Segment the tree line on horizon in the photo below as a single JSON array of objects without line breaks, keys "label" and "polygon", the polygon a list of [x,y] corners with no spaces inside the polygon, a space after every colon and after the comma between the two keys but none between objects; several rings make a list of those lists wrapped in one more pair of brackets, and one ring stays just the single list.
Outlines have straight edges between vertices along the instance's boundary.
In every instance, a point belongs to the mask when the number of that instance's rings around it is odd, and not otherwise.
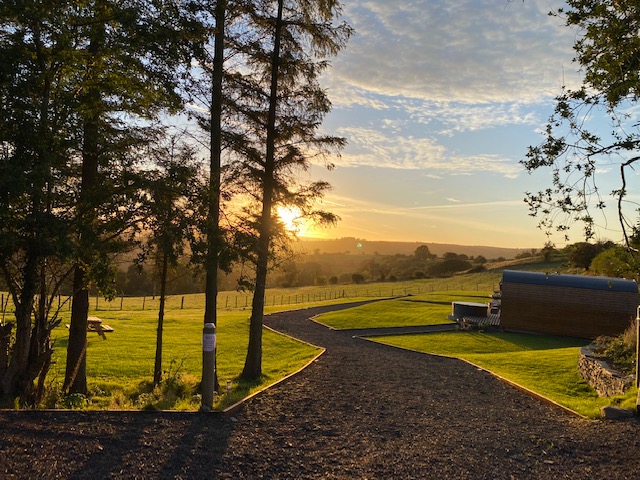
[{"label": "tree line on horizon", "polygon": [[[272,272],[267,282],[267,288],[281,288],[359,283],[374,281],[400,281],[423,278],[448,276],[471,269],[480,269],[488,260],[482,255],[472,256],[447,252],[440,257],[431,253],[426,245],[421,245],[410,255],[401,254],[387,255],[371,254],[353,255],[346,253],[321,253],[317,251],[312,254],[299,254],[288,252],[274,260]],[[145,265],[131,263],[117,272],[115,286],[119,295],[136,296],[158,295],[160,288],[157,270],[152,263]],[[171,266],[166,287],[169,294],[178,294],[201,293],[205,291],[205,278],[201,268],[188,262],[188,257]],[[243,264],[235,265],[229,272],[223,272],[218,279],[219,291],[239,290],[243,273]],[[505,257],[498,257],[492,261],[503,261]]]},{"label": "tree line on horizon", "polygon": [[0,405],[37,405],[42,397],[53,350],[50,332],[62,322],[56,296],[65,288],[71,292],[71,316],[63,394],[86,394],[87,321],[91,288],[112,299],[118,292],[116,258],[136,249],[135,265],[152,265],[161,297],[154,382],[160,382],[164,301],[169,274],[184,255],[203,272],[206,297],[203,322],[217,324],[218,276],[242,262],[245,273],[240,281],[254,291],[247,354],[242,379],[261,377],[263,308],[268,269],[278,251],[286,248],[286,232],[275,214],[277,206],[292,206],[317,223],[333,223],[337,217],[315,206],[330,185],[299,180],[312,161],[331,167],[330,158],[344,146],[345,139],[321,133],[319,127],[332,106],[318,79],[349,39],[352,29],[339,19],[342,4],[333,0],[186,0],[120,0],[96,0],[55,3],[4,1],[0,6],[0,186],[0,273],[15,306],[15,320],[0,324]]}]

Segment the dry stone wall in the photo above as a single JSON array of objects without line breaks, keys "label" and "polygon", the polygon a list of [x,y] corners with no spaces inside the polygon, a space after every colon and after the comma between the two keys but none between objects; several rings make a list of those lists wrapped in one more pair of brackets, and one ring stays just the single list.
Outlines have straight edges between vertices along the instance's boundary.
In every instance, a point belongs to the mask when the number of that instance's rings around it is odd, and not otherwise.
[{"label": "dry stone wall", "polygon": [[578,364],[578,369],[581,375],[598,393],[601,396],[609,397],[621,394],[633,386],[634,380],[634,375],[623,375],[616,370],[604,360],[595,356],[593,344],[582,348],[579,355]]}]

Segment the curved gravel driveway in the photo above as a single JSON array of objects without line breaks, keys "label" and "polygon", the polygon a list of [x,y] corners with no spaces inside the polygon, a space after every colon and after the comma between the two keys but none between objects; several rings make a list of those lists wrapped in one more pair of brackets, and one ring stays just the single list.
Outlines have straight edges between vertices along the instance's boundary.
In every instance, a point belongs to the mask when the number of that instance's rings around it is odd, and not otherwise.
[{"label": "curved gravel driveway", "polygon": [[640,426],[634,422],[587,421],[538,401],[461,361],[404,351],[353,338],[348,333],[332,331],[308,320],[309,316],[341,307],[332,306],[277,314],[265,318],[268,326],[328,349],[325,354],[304,371],[253,399],[232,417],[188,413],[92,412],[0,412],[0,478],[100,478],[315,479],[608,479],[637,478],[640,467]]}]

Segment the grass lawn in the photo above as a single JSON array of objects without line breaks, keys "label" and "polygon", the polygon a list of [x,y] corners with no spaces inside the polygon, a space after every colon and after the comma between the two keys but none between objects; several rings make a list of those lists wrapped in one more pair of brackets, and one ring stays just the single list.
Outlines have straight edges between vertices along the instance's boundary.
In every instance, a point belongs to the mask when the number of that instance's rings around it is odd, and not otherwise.
[{"label": "grass lawn", "polygon": [[[168,382],[176,391],[162,394],[149,388],[153,374],[157,321],[157,311],[105,311],[91,312],[113,328],[113,332],[107,334],[107,340],[102,340],[96,333],[88,332],[87,367],[88,382],[91,393],[91,408],[156,408],[190,410],[199,408],[200,400],[195,394],[194,387],[201,377],[202,357],[202,308],[195,302],[182,309],[171,309],[166,312],[164,324],[163,366]],[[224,387],[229,379],[233,386],[232,393],[217,399],[221,407],[230,405],[255,390],[270,384],[299,369],[321,351],[317,348],[265,329],[263,333],[263,380],[260,384],[241,385],[235,382],[243,367],[248,341],[248,311],[223,312],[219,317],[217,330],[218,350],[218,378]],[[56,339],[54,361],[49,376],[51,387],[59,386],[64,377],[68,332],[64,322],[52,335]]]},{"label": "grass lawn", "polygon": [[506,332],[498,333],[462,332],[447,332],[422,335],[411,335],[380,337],[374,337],[374,341],[406,349],[464,359],[538,393],[587,417],[596,418],[600,416],[600,407],[607,405],[614,405],[630,408],[635,408],[637,389],[632,389],[624,396],[609,398],[600,397],[580,376],[577,369],[578,350],[589,342],[570,338]]},{"label": "grass lawn", "polygon": [[481,303],[489,303],[489,292],[463,291],[429,293],[390,300],[381,301],[348,310],[323,314],[318,319],[319,323],[338,329],[374,328],[400,326],[415,326],[450,323],[447,317],[451,312],[451,301],[465,301]]}]

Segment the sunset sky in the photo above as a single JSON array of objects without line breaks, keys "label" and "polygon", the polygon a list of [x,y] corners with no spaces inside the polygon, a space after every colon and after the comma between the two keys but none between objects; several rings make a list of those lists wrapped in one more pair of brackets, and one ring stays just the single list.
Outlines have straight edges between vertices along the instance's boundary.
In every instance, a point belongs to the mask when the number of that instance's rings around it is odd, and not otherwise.
[{"label": "sunset sky", "polygon": [[[334,187],[322,204],[342,218],[338,226],[312,235],[330,238],[352,236],[369,240],[415,241],[538,248],[548,241],[523,201],[526,192],[549,186],[549,172],[529,176],[518,162],[525,156],[528,146],[539,144],[543,138],[540,133],[553,109],[553,99],[564,84],[571,87],[580,84],[571,48],[578,34],[563,25],[563,20],[546,15],[563,4],[556,0],[531,0],[509,2],[505,0],[425,0],[390,2],[386,0],[350,0],[345,3],[344,18],[356,31],[346,50],[336,58],[324,82],[335,108],[323,124],[326,131],[346,137],[349,143],[341,158],[333,159],[338,168],[330,172],[314,165],[311,176],[329,181]],[[602,230],[601,236],[618,241],[613,210],[609,211],[609,230]],[[550,238],[558,246],[565,244],[562,236]],[[578,230],[570,240],[582,240]],[[607,193],[611,190],[605,180],[603,186]]]}]

